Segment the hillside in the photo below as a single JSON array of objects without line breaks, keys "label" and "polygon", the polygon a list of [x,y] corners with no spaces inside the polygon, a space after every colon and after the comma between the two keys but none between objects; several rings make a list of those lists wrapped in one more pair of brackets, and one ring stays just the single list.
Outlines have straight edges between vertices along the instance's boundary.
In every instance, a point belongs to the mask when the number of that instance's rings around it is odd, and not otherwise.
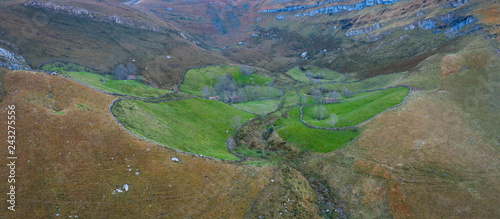
[{"label": "hillside", "polygon": [[[68,79],[39,73],[18,71],[3,74],[4,91],[8,94],[3,98],[1,105],[5,108],[10,104],[16,104],[16,119],[18,154],[16,184],[17,189],[16,212],[1,211],[2,218],[7,217],[22,218],[34,216],[41,217],[102,217],[104,212],[107,217],[127,217],[131,215],[146,217],[214,216],[243,217],[251,213],[251,205],[265,187],[274,186],[271,179],[278,185],[283,185],[282,176],[277,175],[278,171],[269,166],[265,167],[241,166],[221,161],[200,158],[166,149],[134,137],[116,123],[108,109],[114,97],[100,93]],[[1,168],[0,173],[8,175],[7,168]],[[8,186],[7,181],[3,181],[1,185],[3,189]],[[300,201],[301,194],[296,194],[295,200]],[[53,114],[54,110],[64,112],[63,114]],[[2,117],[2,123],[6,123],[6,117]],[[6,139],[6,132],[1,134]],[[178,163],[171,159],[178,158]],[[278,204],[271,201],[270,205]]]},{"label": "hillside", "polygon": [[69,217],[94,218],[276,218],[281,217],[312,218],[500,218],[500,2],[485,0],[245,0],[8,0],[0,2],[0,106],[4,113],[0,120],[5,126],[0,138],[6,139],[2,175],[13,177],[12,167],[4,165],[15,160],[15,182],[0,181],[0,191],[7,193],[15,189],[16,212],[7,210],[11,203],[4,203],[0,218],[36,218]]}]

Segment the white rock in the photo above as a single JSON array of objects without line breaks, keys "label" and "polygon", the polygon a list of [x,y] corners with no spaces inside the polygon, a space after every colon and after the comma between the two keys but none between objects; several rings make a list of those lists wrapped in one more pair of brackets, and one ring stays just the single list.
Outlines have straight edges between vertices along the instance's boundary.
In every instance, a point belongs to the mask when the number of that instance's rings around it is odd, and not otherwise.
[{"label": "white rock", "polygon": [[169,56],[165,56],[169,59],[172,57]]},{"label": "white rock", "polygon": [[301,57],[305,58],[307,56],[307,52],[303,52],[301,55]]},{"label": "white rock", "polygon": [[124,184],[123,187],[124,190],[127,191],[128,191],[129,187],[128,184]]},{"label": "white rock", "polygon": [[180,160],[178,158],[174,157],[172,157],[171,160],[175,162],[178,162]]}]

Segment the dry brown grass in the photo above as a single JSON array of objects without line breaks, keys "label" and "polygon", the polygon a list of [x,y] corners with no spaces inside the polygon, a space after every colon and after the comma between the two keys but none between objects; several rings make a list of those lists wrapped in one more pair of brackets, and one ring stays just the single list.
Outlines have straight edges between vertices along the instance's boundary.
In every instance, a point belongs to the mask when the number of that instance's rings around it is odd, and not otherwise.
[{"label": "dry brown grass", "polygon": [[[8,73],[4,76],[5,88],[8,94],[0,105],[2,109],[11,104],[16,104],[17,153],[18,159],[16,163],[16,213],[1,211],[0,218],[54,217],[58,212],[65,217],[77,215],[84,218],[120,218],[182,217],[241,218],[248,212],[253,201],[267,184],[272,176],[271,168],[242,167],[229,163],[199,158],[169,150],[136,138],[120,127],[111,116],[107,108],[115,97],[102,94],[67,79],[38,73],[17,71]],[[125,183],[129,185],[129,192],[112,194],[113,190],[122,187]],[[0,183],[1,192],[8,186],[6,180]],[[54,107],[63,111],[63,115],[53,114]],[[7,168],[0,168],[0,175],[7,176]],[[76,106],[79,102],[90,109],[82,109]],[[2,116],[0,122],[5,125],[6,116]],[[180,162],[171,161],[172,156],[179,158]],[[0,134],[5,139],[6,132]]]},{"label": "dry brown grass", "polygon": [[380,115],[367,124],[367,128],[353,145],[337,152],[310,159],[307,165],[313,167],[321,164],[326,166],[316,172],[325,175],[332,189],[340,200],[345,200],[354,217],[367,216],[393,217],[436,218],[448,217],[471,218],[499,218],[500,188],[498,181],[500,174],[498,170],[500,163],[498,149],[491,145],[488,140],[484,139],[477,130],[472,129],[467,119],[467,115],[458,105],[450,100],[446,91],[435,92],[414,92],[406,103],[397,109]]},{"label": "dry brown grass", "polygon": [[492,34],[493,34],[497,35],[496,38],[497,41],[500,42],[500,38],[498,36],[499,34],[500,36],[500,28],[497,26],[500,25],[500,6],[496,5],[492,6],[491,6],[484,8],[479,9],[475,11],[480,17],[481,18],[481,22],[488,25],[486,28]]},{"label": "dry brown grass", "polygon": [[450,74],[455,73],[460,70],[460,60],[458,56],[451,54],[453,55],[448,55],[443,58],[440,64],[441,72],[441,76],[446,76]]}]

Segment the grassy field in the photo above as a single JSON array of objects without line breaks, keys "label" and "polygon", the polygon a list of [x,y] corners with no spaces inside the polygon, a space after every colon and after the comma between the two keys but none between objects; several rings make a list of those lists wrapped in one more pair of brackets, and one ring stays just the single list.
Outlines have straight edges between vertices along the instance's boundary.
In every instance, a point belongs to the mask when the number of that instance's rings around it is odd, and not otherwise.
[{"label": "grassy field", "polygon": [[[351,97],[342,96],[341,102],[354,100],[367,97],[376,94],[382,91],[374,91],[372,92],[364,92],[356,93],[350,96]],[[301,99],[303,105],[313,104],[315,103],[314,98],[310,96],[306,96]],[[326,96],[326,94],[322,95],[325,96]]]},{"label": "grassy field", "polygon": [[286,73],[296,80],[303,82],[309,83],[310,79],[306,76],[306,72],[310,71],[312,73],[313,77],[318,76],[322,75],[323,73],[325,77],[324,79],[320,79],[321,82],[339,82],[345,80],[344,75],[341,74],[337,72],[326,69],[324,69],[314,66],[305,66],[303,72],[299,67],[295,67],[287,71]]},{"label": "grassy field", "polygon": [[[74,79],[104,92],[114,93],[121,94],[138,97],[144,97],[146,98],[160,96],[172,92],[172,91],[149,87],[135,80],[114,80],[109,76],[103,76],[95,74],[84,72],[80,72],[68,71],[63,74],[66,75]],[[100,82],[101,78],[106,82]]]},{"label": "grassy field", "polygon": [[282,98],[286,100],[285,101],[283,105],[283,107],[287,108],[291,108],[297,106],[299,97],[296,92],[296,89],[289,89],[287,90],[286,90]]},{"label": "grassy field", "polygon": [[[327,110],[327,115],[334,113],[338,115],[338,121],[335,127],[343,127],[356,125],[370,118],[380,112],[401,102],[405,96],[407,96],[409,89],[405,87],[399,87],[395,88],[392,88],[378,92],[374,95],[364,98],[347,102],[335,104],[328,104],[324,105]],[[305,107],[303,109],[304,116],[303,120],[311,125],[322,127],[328,127],[328,118],[321,120],[315,120],[313,110],[317,105]]]},{"label": "grassy field", "polygon": [[57,72],[58,73],[64,73],[70,71],[85,72],[97,74],[102,74],[103,72],[98,70],[81,65],[76,63],[59,61],[54,61],[49,63],[43,64],[40,68],[40,70]]},{"label": "grassy field", "polygon": [[272,99],[274,100],[269,100],[249,101],[240,103],[232,104],[240,108],[259,114],[267,114],[277,109],[279,106],[282,100],[280,99]]},{"label": "grassy field", "polygon": [[209,67],[197,68],[189,69],[186,73],[184,77],[184,81],[181,83],[180,88],[182,91],[196,95],[201,95],[200,92],[205,86],[214,86],[217,82],[217,77],[225,74],[230,73],[237,84],[240,80],[243,85],[270,85],[273,79],[264,77],[255,73],[251,75],[241,75],[240,67],[236,66],[207,66]]},{"label": "grassy field", "polygon": [[359,131],[349,130],[332,131],[328,130],[312,129],[304,125],[299,119],[300,114],[298,107],[289,111],[286,118],[281,118],[276,121],[274,125],[279,136],[286,140],[288,142],[293,144],[302,150],[307,151],[311,150],[320,153],[324,153],[333,151],[341,147],[361,133]]},{"label": "grassy field", "polygon": [[225,144],[226,139],[234,133],[234,130],[230,128],[233,117],[240,116],[242,122],[246,121],[255,116],[217,101],[212,101],[200,98],[193,98],[184,100],[158,103],[147,103],[140,101],[130,101],[132,100],[121,101],[115,104],[112,110],[117,119],[133,132],[142,137],[157,142],[162,145],[179,150],[216,158],[230,160],[236,160],[239,159],[228,151]]},{"label": "grassy field", "polygon": [[349,91],[356,92],[383,88],[391,86],[400,85],[400,80],[404,77],[404,73],[396,73],[394,74],[382,75],[370,78],[357,82],[348,83],[326,84],[321,84],[302,87],[299,92],[302,96],[307,96],[312,87],[321,87],[328,90],[332,90],[341,91],[342,88],[345,87],[349,89]]}]

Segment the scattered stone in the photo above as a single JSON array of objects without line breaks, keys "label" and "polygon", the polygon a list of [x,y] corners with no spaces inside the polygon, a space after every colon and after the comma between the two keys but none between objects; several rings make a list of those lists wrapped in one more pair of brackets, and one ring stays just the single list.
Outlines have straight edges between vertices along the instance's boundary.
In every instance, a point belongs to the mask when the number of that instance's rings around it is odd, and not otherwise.
[{"label": "scattered stone", "polygon": [[127,191],[129,190],[129,188],[128,184],[124,184],[123,187],[124,190]]},{"label": "scattered stone", "polygon": [[174,157],[171,158],[172,161],[176,162],[180,161],[178,158]]}]

